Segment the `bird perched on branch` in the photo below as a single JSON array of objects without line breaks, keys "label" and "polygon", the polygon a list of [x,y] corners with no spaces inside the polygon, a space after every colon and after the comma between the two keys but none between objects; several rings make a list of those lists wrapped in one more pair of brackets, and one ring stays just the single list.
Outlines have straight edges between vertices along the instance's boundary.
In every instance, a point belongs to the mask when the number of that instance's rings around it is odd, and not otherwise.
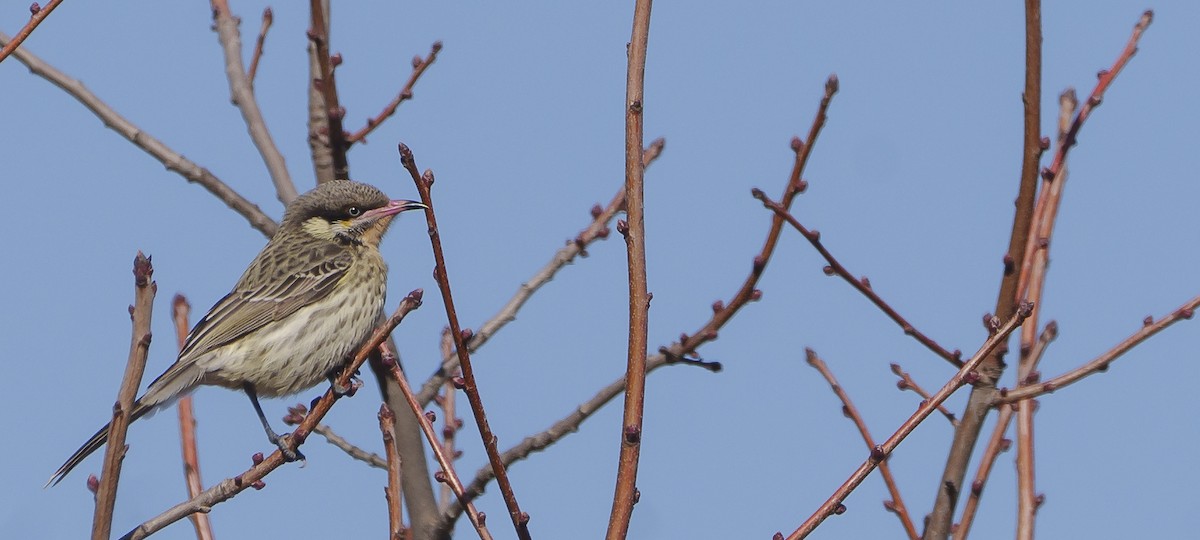
[{"label": "bird perched on branch", "polygon": [[[258,396],[275,397],[297,393],[328,379],[338,393],[348,390],[336,384],[336,372],[348,357],[369,336],[384,306],[387,266],[377,247],[394,217],[401,212],[426,207],[420,202],[390,199],[374,186],[338,179],[321,185],[296,199],[287,207],[281,226],[244,273],[231,292],[215,304],[189,334],[176,362],[154,381],[132,407],[131,422],[168,405],[200,385],[213,385],[246,391],[270,441],[278,446],[289,461],[299,458],[271,428],[258,401]],[[107,442],[110,425],[103,426],[51,476],[46,486],[58,483],[85,458]]]}]

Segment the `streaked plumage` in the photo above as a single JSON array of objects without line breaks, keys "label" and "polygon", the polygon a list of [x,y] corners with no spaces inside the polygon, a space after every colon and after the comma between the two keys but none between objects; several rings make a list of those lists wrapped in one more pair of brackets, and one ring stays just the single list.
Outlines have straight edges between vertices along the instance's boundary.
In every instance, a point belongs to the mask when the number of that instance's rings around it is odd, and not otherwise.
[{"label": "streaked plumage", "polygon": [[[377,247],[392,219],[400,212],[424,206],[407,200],[389,200],[381,191],[369,185],[341,180],[327,183],[297,198],[287,209],[279,230],[253,261],[230,293],[215,304],[190,332],[176,362],[150,384],[131,412],[134,420],[165,406],[203,383],[247,391],[270,439],[278,444],[258,404],[257,395],[272,397],[292,394],[317,385],[343,364],[348,354],[367,338],[384,306],[387,267]],[[103,427],[56,471],[47,484],[56,484],[84,459],[107,441],[109,425]]]}]

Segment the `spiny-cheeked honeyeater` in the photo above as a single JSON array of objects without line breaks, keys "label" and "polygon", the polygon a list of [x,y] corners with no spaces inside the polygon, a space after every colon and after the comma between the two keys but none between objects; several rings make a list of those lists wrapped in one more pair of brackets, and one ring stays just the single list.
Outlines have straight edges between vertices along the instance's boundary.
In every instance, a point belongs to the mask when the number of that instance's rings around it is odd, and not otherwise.
[{"label": "spiny-cheeked honeyeater", "polygon": [[[289,454],[281,439],[270,427],[258,402],[258,396],[274,397],[294,394],[333,377],[352,351],[367,339],[381,313],[385,299],[387,266],[377,247],[396,214],[425,206],[419,202],[390,199],[374,186],[338,179],[321,185],[289,203],[279,229],[249,266],[231,292],[215,304],[192,329],[175,363],[154,381],[132,407],[131,422],[168,405],[200,385],[213,385],[246,391],[270,440]],[[53,475],[47,485],[58,483],[85,458],[107,442],[110,427],[106,424],[69,458]]]}]

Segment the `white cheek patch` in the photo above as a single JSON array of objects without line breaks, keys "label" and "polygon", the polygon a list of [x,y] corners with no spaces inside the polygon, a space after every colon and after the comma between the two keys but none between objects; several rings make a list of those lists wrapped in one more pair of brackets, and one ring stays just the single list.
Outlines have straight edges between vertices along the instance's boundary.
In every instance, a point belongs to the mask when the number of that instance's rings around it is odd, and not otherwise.
[{"label": "white cheek patch", "polygon": [[348,229],[348,222],[343,220],[331,222],[319,217],[313,217],[303,222],[303,229],[309,234],[317,238],[331,240],[335,238],[340,234],[344,234]]}]

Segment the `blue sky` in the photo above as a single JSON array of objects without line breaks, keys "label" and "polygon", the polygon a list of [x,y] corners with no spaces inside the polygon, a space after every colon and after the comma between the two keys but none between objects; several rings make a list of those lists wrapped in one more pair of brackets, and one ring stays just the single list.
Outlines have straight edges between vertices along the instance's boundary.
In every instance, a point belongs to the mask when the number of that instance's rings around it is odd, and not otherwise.
[{"label": "blue sky", "polygon": [[[993,308],[1020,170],[1024,41],[1021,3],[655,3],[646,80],[646,138],[666,137],[666,151],[647,173],[646,206],[652,349],[700,326],[715,299],[728,300],[749,270],[771,219],[749,189],[779,197],[791,165],[790,137],[806,133],[827,75],[837,72],[842,84],[806,175],[811,186],[793,208],[839,258],[924,331],[948,348],[974,352],[985,336],[979,317]],[[241,218],[113,133],[81,106],[10,58],[0,65],[0,154],[9,232],[0,277],[0,354],[11,366],[0,426],[10,439],[0,452],[0,529],[6,537],[79,538],[89,530],[93,504],[82,482],[102,461],[93,457],[56,489],[41,490],[45,477],[109,415],[128,349],[131,260],[138,249],[153,255],[159,289],[148,375],[155,376],[175,359],[168,302],[179,291],[201,312],[226,293],[265,240]],[[435,200],[461,321],[476,328],[588,221],[589,206],[609,199],[622,183],[624,72],[633,3],[393,3],[334,6],[333,48],[346,58],[337,76],[350,128],[376,113],[407,79],[410,59],[441,39],[446,47],[396,116],[350,153],[351,175],[404,199],[416,195],[394,152],[403,140],[436,175]],[[765,538],[794,529],[868,454],[825,382],[802,359],[811,346],[829,363],[881,441],[916,408],[919,397],[897,391],[887,364],[897,361],[926,387],[937,388],[953,373],[844,283],[821,274],[824,263],[800,236],[787,230],[760,285],[764,299],[744,309],[701,354],[726,366],[720,375],[687,367],[666,367],[649,378],[643,457],[631,538]],[[1054,243],[1042,318],[1061,325],[1041,370],[1051,376],[1098,355],[1137,329],[1145,315],[1162,316],[1197,294],[1197,169],[1200,4],[1185,1],[1092,3],[1048,1],[1044,12],[1043,134],[1052,135],[1059,90],[1091,91],[1096,71],[1111,65],[1144,8],[1157,10],[1142,47],[1079,136]],[[1184,450],[1200,444],[1196,323],[1180,323],[1118,361],[1111,370],[1041,400],[1037,421],[1037,485],[1047,496],[1036,523],[1043,537],[1121,538],[1185,536],[1200,528],[1195,487],[1200,477]],[[219,176],[274,217],[283,213],[229,93],[206,3],[66,3],[25,42],[31,51],[73,76],[142,128]],[[559,274],[475,357],[483,397],[502,448],[546,427],[624,371],[626,292],[624,247],[616,234]],[[304,448],[309,463],[269,475],[266,486],[213,509],[218,538],[384,534],[384,477],[314,438]],[[601,538],[610,508],[619,439],[620,405],[614,402],[563,442],[511,468],[515,489],[536,538]],[[299,5],[274,5],[275,21],[256,83],[262,110],[301,190],[313,185],[305,137],[306,11]],[[174,414],[165,412],[132,427],[113,530],[121,533],[183,499]],[[434,370],[443,318],[422,224],[410,218],[397,221],[382,248],[391,265],[389,307],[413,287],[427,289],[426,302],[395,334],[415,380]],[[207,485],[246,469],[251,453],[269,449],[245,397],[218,388],[197,391],[201,463]],[[952,429],[935,415],[902,444],[890,462],[915,521],[931,508]],[[873,475],[815,535],[820,538],[900,537],[901,528],[879,503],[888,495]],[[996,466],[971,538],[1009,538],[1015,527],[1014,452]],[[380,449],[374,391],[335,406],[327,422],[364,447]],[[494,488],[478,502],[498,539],[513,536]],[[486,459],[469,422],[458,471],[469,477]],[[27,17],[27,2],[0,2],[0,27],[12,34]],[[265,3],[234,2],[248,46]],[[316,392],[263,403],[272,420]],[[159,538],[193,537],[182,522],[160,533]],[[956,412],[966,403],[963,391],[947,403]]]}]

